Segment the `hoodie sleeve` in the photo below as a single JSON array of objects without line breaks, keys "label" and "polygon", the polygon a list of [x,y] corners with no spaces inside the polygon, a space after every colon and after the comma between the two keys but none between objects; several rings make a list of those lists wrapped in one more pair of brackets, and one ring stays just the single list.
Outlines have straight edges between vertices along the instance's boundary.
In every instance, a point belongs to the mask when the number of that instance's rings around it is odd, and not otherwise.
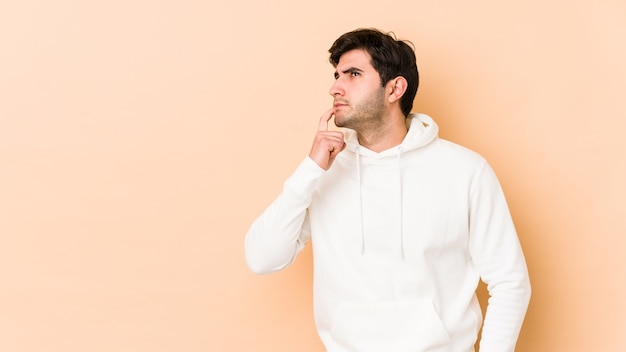
[{"label": "hoodie sleeve", "polygon": [[483,280],[488,285],[489,297],[480,345],[480,352],[513,352],[527,309],[531,292],[526,263],[503,192],[494,172],[486,162],[477,174],[470,194],[470,249],[472,258]]},{"label": "hoodie sleeve", "polygon": [[282,193],[278,197],[252,224],[245,237],[245,244],[246,262],[251,271],[258,274],[269,274],[283,269],[291,264],[310,238],[310,232],[308,224],[308,213],[307,209],[310,203],[318,180],[325,171],[312,160],[308,156],[298,167],[292,175],[285,181]]}]

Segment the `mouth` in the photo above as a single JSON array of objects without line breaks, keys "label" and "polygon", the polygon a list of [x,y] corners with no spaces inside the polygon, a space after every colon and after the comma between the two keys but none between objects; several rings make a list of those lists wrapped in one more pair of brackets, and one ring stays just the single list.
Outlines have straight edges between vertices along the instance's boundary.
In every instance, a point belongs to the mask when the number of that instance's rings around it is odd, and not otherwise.
[{"label": "mouth", "polygon": [[335,102],[333,105],[333,107],[338,108],[345,107],[343,106],[348,106],[348,104],[344,102]]}]

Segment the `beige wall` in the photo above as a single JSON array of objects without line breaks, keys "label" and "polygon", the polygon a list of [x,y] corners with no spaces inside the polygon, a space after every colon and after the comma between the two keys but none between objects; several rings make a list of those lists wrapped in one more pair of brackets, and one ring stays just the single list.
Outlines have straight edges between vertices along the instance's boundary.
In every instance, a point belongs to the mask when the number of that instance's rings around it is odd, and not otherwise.
[{"label": "beige wall", "polygon": [[319,117],[331,104],[327,93],[333,78],[326,51],[338,34],[364,25],[390,30],[415,43],[422,80],[414,110],[431,114],[441,126],[441,136],[465,145],[486,156],[502,180],[527,258],[534,292],[517,351],[626,351],[626,213],[625,83],[626,79],[626,3],[616,0],[495,1],[317,1],[303,5],[287,0],[251,1],[156,1],[0,0],[0,352],[151,351],[322,351],[311,317],[311,253],[308,247],[292,268],[270,276],[253,276],[244,265],[243,238],[249,224],[279,192],[283,181],[307,153]]}]

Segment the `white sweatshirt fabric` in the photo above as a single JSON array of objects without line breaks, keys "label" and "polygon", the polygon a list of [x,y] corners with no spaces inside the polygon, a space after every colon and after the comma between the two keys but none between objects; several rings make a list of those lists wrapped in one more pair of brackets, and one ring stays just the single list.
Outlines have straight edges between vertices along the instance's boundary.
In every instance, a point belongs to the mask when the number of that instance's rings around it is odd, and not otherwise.
[{"label": "white sweatshirt fabric", "polygon": [[314,315],[319,335],[328,352],[417,352],[436,351],[463,352],[472,351],[483,317],[475,292],[480,278],[486,283],[490,294],[480,345],[480,352],[505,352],[514,350],[530,298],[530,285],[525,259],[499,182],[486,160],[474,152],[438,137],[438,127],[428,115],[412,113],[407,120],[409,131],[402,144],[378,154],[359,145],[354,131],[345,130],[347,148],[338,155],[330,169],[325,171],[307,157],[285,182],[283,192],[250,227],[245,242],[247,264],[253,272],[266,274],[278,271],[290,265],[307,242],[312,242],[314,261]]}]

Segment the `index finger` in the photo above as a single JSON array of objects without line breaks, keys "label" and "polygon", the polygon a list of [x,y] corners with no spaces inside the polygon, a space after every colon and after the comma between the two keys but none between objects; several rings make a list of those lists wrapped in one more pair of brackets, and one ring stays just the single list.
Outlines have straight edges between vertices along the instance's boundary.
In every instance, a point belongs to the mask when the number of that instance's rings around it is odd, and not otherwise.
[{"label": "index finger", "polygon": [[335,108],[333,107],[323,114],[320,119],[318,127],[318,131],[327,131],[328,129],[328,123],[335,111]]}]

